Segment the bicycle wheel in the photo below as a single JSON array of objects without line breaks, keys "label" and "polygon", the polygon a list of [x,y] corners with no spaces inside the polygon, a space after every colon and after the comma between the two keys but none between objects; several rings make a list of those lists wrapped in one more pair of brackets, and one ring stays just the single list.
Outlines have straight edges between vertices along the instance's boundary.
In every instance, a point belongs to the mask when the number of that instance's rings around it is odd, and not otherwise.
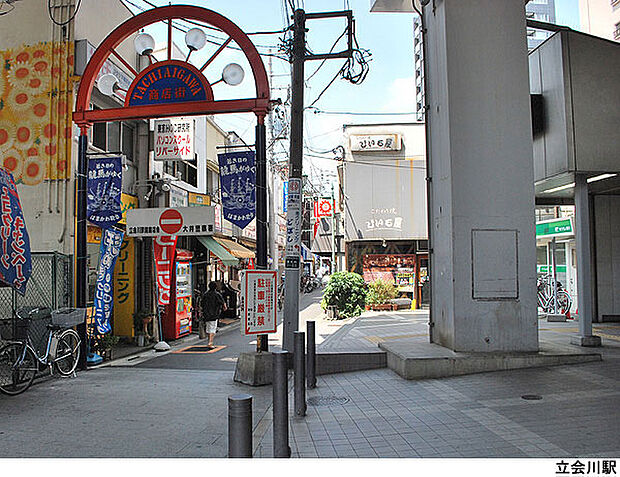
[{"label": "bicycle wheel", "polygon": [[559,290],[557,296],[558,304],[558,308],[561,313],[567,315],[570,311],[572,304],[572,300],[569,294],[564,290]]},{"label": "bicycle wheel", "polygon": [[61,333],[58,338],[58,343],[54,360],[55,367],[62,376],[70,376],[75,370],[77,366],[80,354],[80,346],[81,342],[77,333],[73,329],[68,329]]},{"label": "bicycle wheel", "polygon": [[38,370],[38,364],[32,351],[27,347],[20,343],[10,343],[0,349],[0,392],[9,395],[16,395],[22,393],[30,387]]}]

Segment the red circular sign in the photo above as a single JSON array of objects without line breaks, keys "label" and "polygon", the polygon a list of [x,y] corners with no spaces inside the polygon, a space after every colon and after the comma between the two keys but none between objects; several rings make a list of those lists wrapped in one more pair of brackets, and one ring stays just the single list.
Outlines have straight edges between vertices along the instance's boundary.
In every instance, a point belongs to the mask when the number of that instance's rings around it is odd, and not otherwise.
[{"label": "red circular sign", "polygon": [[160,227],[165,234],[173,235],[180,231],[183,225],[183,218],[181,214],[178,210],[174,209],[166,209],[160,216],[159,223]]}]

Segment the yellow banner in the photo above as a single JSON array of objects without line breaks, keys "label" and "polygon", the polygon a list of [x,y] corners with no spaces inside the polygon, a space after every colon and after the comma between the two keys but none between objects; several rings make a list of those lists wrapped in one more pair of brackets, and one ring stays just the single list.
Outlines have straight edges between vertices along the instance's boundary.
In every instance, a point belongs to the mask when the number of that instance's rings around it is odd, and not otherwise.
[{"label": "yellow banner", "polygon": [[48,42],[30,46],[24,45],[13,50],[0,51],[0,165],[12,173],[16,182],[28,185],[38,185],[45,179],[66,179],[70,174],[73,96],[73,42]]},{"label": "yellow banner", "polygon": [[119,224],[126,224],[127,211],[138,207],[138,198],[129,194],[121,193],[121,204],[122,218],[118,221]]},{"label": "yellow banner", "polygon": [[135,261],[135,239],[126,237],[123,241],[117,262],[115,266],[113,283],[114,289],[114,305],[113,334],[117,336],[132,336],[133,330],[133,316],[135,309],[135,283],[134,279]]},{"label": "yellow banner", "polygon": [[188,195],[188,204],[191,208],[191,206],[211,206],[211,200],[209,195],[202,194],[189,192]]}]

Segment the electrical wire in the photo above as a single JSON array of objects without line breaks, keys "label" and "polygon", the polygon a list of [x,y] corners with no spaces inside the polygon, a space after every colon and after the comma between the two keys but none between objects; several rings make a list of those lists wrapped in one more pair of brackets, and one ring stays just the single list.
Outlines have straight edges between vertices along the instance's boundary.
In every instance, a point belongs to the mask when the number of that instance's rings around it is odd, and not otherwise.
[{"label": "electrical wire", "polygon": [[357,112],[335,111],[327,111],[311,106],[309,106],[304,109],[311,110],[314,114],[343,115],[349,115],[372,116],[381,116],[404,115],[414,115],[418,112]]},{"label": "electrical wire", "polygon": [[78,12],[80,8],[82,0],[78,0],[73,13],[70,18],[63,22],[58,22],[54,17],[52,9],[58,7],[63,7],[68,6],[70,7],[72,5],[55,5],[57,4],[52,5],[52,0],[48,0],[48,13],[49,17],[53,23],[59,26],[64,26],[70,23],[74,19]]}]

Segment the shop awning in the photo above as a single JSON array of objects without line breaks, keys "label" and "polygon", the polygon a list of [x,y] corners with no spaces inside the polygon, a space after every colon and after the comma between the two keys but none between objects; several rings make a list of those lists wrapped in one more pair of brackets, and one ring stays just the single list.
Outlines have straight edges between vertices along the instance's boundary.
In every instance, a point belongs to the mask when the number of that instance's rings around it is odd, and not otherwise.
[{"label": "shop awning", "polygon": [[229,253],[228,250],[212,237],[210,236],[198,236],[198,241],[206,248],[214,254],[221,260],[224,265],[229,266],[234,266],[238,265],[239,260]]},{"label": "shop awning", "polygon": [[225,247],[230,254],[235,257],[247,259],[248,258],[255,258],[255,253],[251,250],[238,243],[228,239],[217,237],[213,237],[221,246]]}]

